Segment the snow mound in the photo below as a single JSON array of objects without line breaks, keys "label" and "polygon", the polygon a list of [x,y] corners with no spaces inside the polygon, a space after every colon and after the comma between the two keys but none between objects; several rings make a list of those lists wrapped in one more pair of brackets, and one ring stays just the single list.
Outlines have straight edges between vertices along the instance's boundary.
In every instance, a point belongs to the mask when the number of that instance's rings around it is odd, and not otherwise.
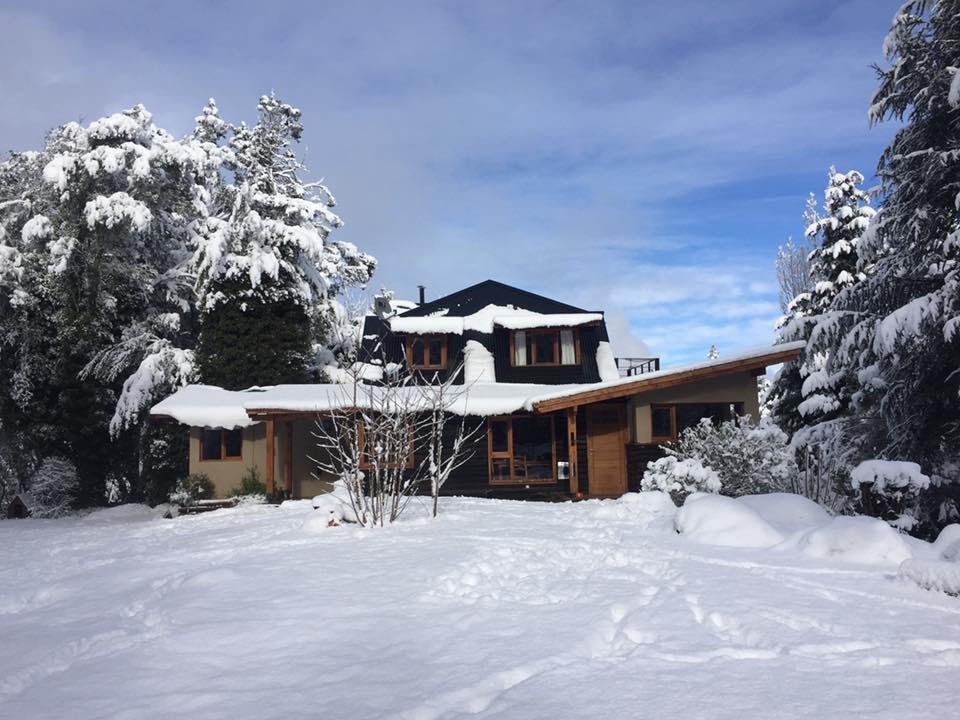
[{"label": "snow mound", "polygon": [[937,555],[942,558],[947,560],[960,561],[960,524],[954,523],[943,528],[936,539],[933,544],[933,548]]},{"label": "snow mound", "polygon": [[656,525],[661,525],[666,528],[672,525],[677,508],[667,493],[658,491],[626,493],[618,499],[598,501],[598,507],[591,513],[595,519],[607,521],[628,521],[632,524],[642,528],[650,528]]},{"label": "snow mound", "polygon": [[903,562],[900,566],[898,572],[899,579],[914,583],[923,589],[939,591],[952,595],[960,595],[960,563],[941,560],[934,561],[910,559]]},{"label": "snow mound", "polygon": [[315,511],[307,518],[302,526],[302,530],[308,533],[321,532],[329,527],[336,527],[345,522],[356,522],[356,518],[349,503],[344,501],[332,493],[326,493],[313,497],[312,504]]},{"label": "snow mound", "polygon": [[822,526],[830,521],[830,517],[822,507],[806,497],[790,493],[769,493],[767,494],[749,495],[738,498],[738,502],[747,506],[778,531],[785,534],[808,530],[814,527]]},{"label": "snow mound", "polygon": [[84,516],[83,521],[89,523],[105,524],[116,523],[139,522],[163,518],[170,509],[170,505],[160,505],[154,508],[144,504],[129,503],[112,507],[97,509]]},{"label": "snow mound", "polygon": [[703,493],[694,493],[687,498],[683,506],[676,514],[675,527],[677,531],[693,541],[713,545],[733,547],[756,548],[772,547],[782,542],[784,537],[751,508],[735,499],[723,496]]},{"label": "snow mound", "polygon": [[833,558],[855,563],[870,564],[898,564],[912,557],[913,553],[904,537],[884,521],[866,516],[839,516],[833,518],[825,525],[810,531],[798,539],[797,546],[800,551],[809,556],[817,558]]}]

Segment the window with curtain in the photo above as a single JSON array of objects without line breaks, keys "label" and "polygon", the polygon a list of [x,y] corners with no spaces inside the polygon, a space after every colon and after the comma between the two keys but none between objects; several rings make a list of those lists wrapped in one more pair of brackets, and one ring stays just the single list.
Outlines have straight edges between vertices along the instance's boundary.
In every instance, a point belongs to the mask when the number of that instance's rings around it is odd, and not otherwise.
[{"label": "window with curtain", "polygon": [[564,366],[577,365],[579,361],[579,351],[576,332],[572,329],[535,329],[537,330],[516,331],[511,335],[512,349],[512,365],[517,366]]}]

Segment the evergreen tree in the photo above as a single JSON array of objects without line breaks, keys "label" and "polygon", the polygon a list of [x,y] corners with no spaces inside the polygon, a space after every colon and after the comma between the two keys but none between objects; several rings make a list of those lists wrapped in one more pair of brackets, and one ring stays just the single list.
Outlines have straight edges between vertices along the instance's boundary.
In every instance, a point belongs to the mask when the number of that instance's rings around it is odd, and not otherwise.
[{"label": "evergreen tree", "polygon": [[301,179],[304,169],[292,147],[302,136],[301,112],[271,95],[260,97],[257,125],[233,128],[229,144],[235,182],[224,190],[217,212],[198,229],[195,262],[199,276],[198,293],[203,322],[197,358],[202,381],[231,388],[305,380],[310,372],[313,358],[319,355],[329,362],[328,339],[339,317],[337,296],[346,288],[366,284],[375,268],[375,260],[348,243],[334,241],[329,236],[343,223],[333,211],[335,200],[323,183],[306,183]]},{"label": "evergreen tree", "polygon": [[960,197],[957,180],[960,167],[960,0],[917,1],[907,2],[897,14],[883,48],[890,66],[878,69],[880,83],[869,112],[872,124],[888,120],[903,123],[882,155],[877,173],[881,181],[882,208],[859,246],[859,270],[869,272],[863,281],[841,291],[834,306],[851,317],[836,351],[859,382],[853,398],[860,420],[850,431],[853,440],[875,457],[914,461],[930,474],[933,482],[926,498],[930,506],[923,520],[930,525],[948,520],[945,501],[960,480],[960,241]]},{"label": "evergreen tree", "polygon": [[857,248],[874,212],[869,205],[869,197],[860,187],[864,177],[858,172],[839,173],[830,167],[822,215],[808,202],[805,218],[810,220],[804,235],[815,245],[809,256],[809,288],[798,294],[788,306],[789,313],[781,322],[780,341],[805,340],[806,346],[798,358],[784,366],[775,378],[771,391],[771,414],[779,426],[791,434],[793,446],[801,456],[800,465],[808,465],[805,453],[814,451],[830,484],[838,488],[843,485],[854,456],[853,447],[845,441],[841,427],[848,419],[851,398],[856,389],[855,379],[835,349],[849,314],[833,308],[839,294],[865,278],[857,266]]}]

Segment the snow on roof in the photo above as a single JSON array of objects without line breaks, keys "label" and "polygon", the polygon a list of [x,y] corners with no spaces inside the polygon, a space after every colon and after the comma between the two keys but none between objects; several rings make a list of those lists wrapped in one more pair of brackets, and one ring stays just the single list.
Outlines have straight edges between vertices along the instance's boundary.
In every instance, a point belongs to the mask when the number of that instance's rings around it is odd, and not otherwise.
[{"label": "snow on roof", "polygon": [[491,334],[495,326],[518,330],[545,327],[571,327],[603,321],[603,313],[579,313],[543,314],[512,306],[502,306],[490,304],[473,314],[461,317],[448,316],[445,311],[428,316],[412,317],[398,316],[391,319],[391,329],[395,332],[419,334],[437,333],[444,334],[462,334],[465,330]]},{"label": "snow on roof", "polygon": [[[384,391],[379,385],[358,385],[355,401],[352,384],[299,384],[253,388],[242,391],[228,391],[214,386],[198,385],[186,386],[153,407],[151,416],[171,418],[186,425],[231,428],[248,426],[256,423],[247,415],[274,411],[297,413],[312,413],[352,407],[377,407],[378,398]],[[644,382],[747,360],[761,360],[774,357],[783,352],[802,349],[803,340],[740,353],[717,359],[616,380],[570,385],[545,385],[512,383],[478,382],[465,386],[465,391],[449,409],[453,414],[485,416],[507,414],[523,410],[532,411],[538,403],[610,388],[637,385],[636,392],[642,392]],[[415,386],[407,386],[400,391],[420,398],[421,389]]]},{"label": "snow on roof", "polygon": [[[756,348],[711,360],[644,373],[637,375],[600,382],[562,388],[550,388],[554,391],[530,399],[530,407],[542,402],[570,397],[585,392],[637,385],[637,392],[643,392],[642,385],[658,379],[719,367],[729,364],[753,360],[761,360],[783,353],[802,349],[805,345],[805,341],[795,341],[762,348]],[[782,358],[769,363],[782,362]]]},{"label": "snow on roof", "polygon": [[[296,413],[312,413],[352,407],[375,407],[384,391],[381,386],[360,384],[354,399],[352,384],[299,384],[295,385],[281,385],[242,391],[228,391],[214,386],[194,385],[184,387],[152,408],[150,416],[169,418],[190,426],[235,428],[255,424],[248,414],[269,411],[278,411]],[[466,392],[454,402],[450,409],[453,414],[483,416],[508,414],[529,408],[528,399],[559,387],[579,387],[569,386],[477,382],[465,387]],[[421,388],[409,386],[398,391],[411,395],[413,399],[421,397]]]}]

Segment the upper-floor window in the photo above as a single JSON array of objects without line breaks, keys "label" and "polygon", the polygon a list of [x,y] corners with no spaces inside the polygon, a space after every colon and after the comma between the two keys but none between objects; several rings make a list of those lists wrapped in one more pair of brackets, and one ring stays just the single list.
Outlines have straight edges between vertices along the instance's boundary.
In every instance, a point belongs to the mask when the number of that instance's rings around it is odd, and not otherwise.
[{"label": "upper-floor window", "polygon": [[221,429],[204,429],[201,440],[200,461],[225,460],[240,460],[242,455],[242,429],[227,430]]},{"label": "upper-floor window", "polygon": [[516,331],[511,335],[511,365],[516,366],[564,366],[579,365],[580,359],[579,336],[571,329],[538,329],[534,330]]},{"label": "upper-floor window", "polygon": [[416,369],[447,369],[447,344],[445,335],[412,335],[407,337],[406,344],[406,352],[408,367]]}]

